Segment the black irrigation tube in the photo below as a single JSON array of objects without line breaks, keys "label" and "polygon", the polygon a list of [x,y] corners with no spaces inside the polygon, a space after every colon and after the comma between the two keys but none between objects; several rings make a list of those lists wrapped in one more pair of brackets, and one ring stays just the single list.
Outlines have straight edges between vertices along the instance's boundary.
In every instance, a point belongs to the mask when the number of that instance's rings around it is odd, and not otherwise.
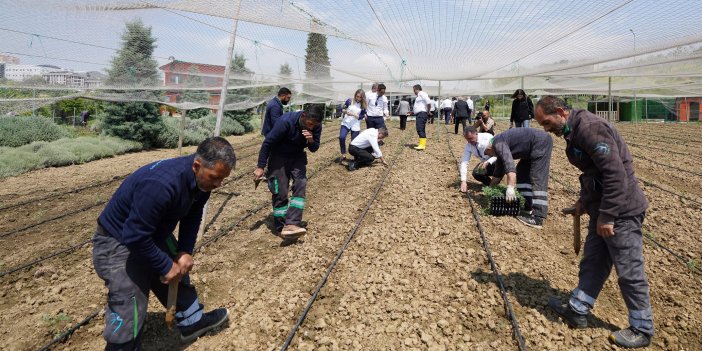
[{"label": "black irrigation tube", "polygon": [[[77,193],[85,190],[109,184],[125,178],[131,173],[123,175],[115,176],[112,179],[88,185],[44,196],[27,200],[22,201],[17,203],[4,206],[0,207],[0,211],[18,207],[31,203],[45,200],[56,197],[73,193]],[[254,143],[251,143],[241,147],[242,149],[250,147],[261,143],[258,141]],[[241,158],[248,157],[252,155],[248,155],[246,156],[242,156]],[[20,196],[22,194],[14,194]]]},{"label": "black irrigation tube", "polygon": [[[665,192],[678,197],[694,203],[702,206],[702,202],[699,201],[673,191],[669,190],[666,189],[654,183],[644,179],[640,177],[637,177],[638,180],[641,181],[644,185],[654,187]],[[561,183],[556,179],[552,177],[551,178],[553,179],[558,183],[566,187],[565,184]]]},{"label": "black irrigation tube", "polygon": [[[525,351],[527,350],[525,342],[523,337],[514,311],[506,290],[502,276],[491,252],[489,241],[486,236],[472,198],[467,192],[465,196],[469,203],[473,217],[476,222],[476,225],[481,237],[483,246],[494,276],[500,290],[504,303],[505,313],[512,325],[512,332],[513,338],[517,343],[517,349],[520,351]],[[456,162],[457,167],[460,169],[460,161],[457,160],[451,144],[450,138],[447,138],[448,148],[452,157]]]},{"label": "black irrigation tube", "polygon": [[0,211],[14,208],[25,205],[31,203],[41,201],[52,198],[73,193],[77,193],[85,190],[109,184],[125,178],[128,175],[122,175],[120,176],[116,176],[109,180],[100,182],[93,184],[85,186],[72,189],[58,193],[51,194],[43,197],[26,200],[21,202],[9,205],[2,207],[0,207]]},{"label": "black irrigation tube", "polygon": [[[645,132],[633,131],[622,131],[622,134],[633,134],[633,136],[637,136],[647,138],[652,141],[662,142],[668,144],[673,141],[684,143],[701,143],[701,141],[695,140],[691,140],[682,138],[675,136],[670,135],[666,137],[669,140],[658,138],[657,139],[657,135],[653,135]],[[694,137],[693,135],[685,135],[687,136]]]},{"label": "black irrigation tube", "polygon": [[629,141],[626,141],[627,145],[637,147],[644,149],[648,149],[660,151],[667,153],[686,156],[693,156],[692,154],[688,153],[675,151],[667,149],[655,147],[653,146],[646,146]]},{"label": "black irrigation tube", "polygon": [[36,223],[19,228],[6,233],[1,233],[0,238],[2,238],[24,231],[46,223],[50,222],[70,216],[71,216],[104,204],[108,201],[102,200],[95,203],[85,207],[69,212],[53,217],[40,221]]},{"label": "black irrigation tube", "polygon": [[[675,251],[657,241],[653,239],[652,235],[645,232],[643,236],[655,245],[672,255],[679,260],[689,268],[693,273],[702,274],[702,270],[697,267],[688,265],[688,261],[681,255]],[[577,195],[577,192],[569,188],[568,185],[554,177],[550,175],[550,178],[563,187],[566,191]]]},{"label": "black irrigation tube", "polygon": [[41,262],[49,259],[64,253],[72,252],[90,243],[92,239],[88,239],[71,246],[38,258],[29,262],[0,273],[0,278],[13,273],[33,266]]},{"label": "black irrigation tube", "polygon": [[87,324],[98,315],[102,309],[98,309],[98,310],[94,312],[81,321],[74,325],[70,328],[60,335],[51,340],[51,341],[40,348],[39,351],[45,351],[49,350],[55,344],[62,341],[66,340],[78,329],[83,326]]},{"label": "black irrigation tube", "polygon": [[669,169],[677,170],[678,171],[688,173],[693,175],[702,177],[702,173],[692,171],[666,164],[656,161],[644,156],[634,154],[633,156],[661,166],[663,166]]},{"label": "black irrigation tube", "polygon": [[287,350],[318,296],[346,249],[355,236],[357,232],[375,200],[379,194],[385,182],[389,176],[400,155],[405,148],[404,142],[408,133],[404,133],[405,135],[398,146],[398,151],[392,162],[379,182],[379,183],[351,231],[349,233],[344,243],[328,267],[325,274],[317,285],[312,295],[307,302],[305,307],[299,316],[295,324],[288,335],[279,351],[285,351]]},{"label": "black irrigation tube", "polygon": [[[248,211],[247,214],[225,228],[219,230],[214,236],[207,239],[195,248],[194,253],[199,251],[203,247],[217,241],[220,238],[228,234],[230,230],[243,221],[256,213],[268,205],[268,202],[265,202]],[[99,308],[83,320],[73,326],[59,336],[53,339],[48,343],[39,349],[39,351],[46,351],[51,349],[56,344],[67,340],[75,331],[91,322],[104,308]],[[322,170],[334,163],[332,159],[324,166],[319,168],[307,178],[311,178]]]}]

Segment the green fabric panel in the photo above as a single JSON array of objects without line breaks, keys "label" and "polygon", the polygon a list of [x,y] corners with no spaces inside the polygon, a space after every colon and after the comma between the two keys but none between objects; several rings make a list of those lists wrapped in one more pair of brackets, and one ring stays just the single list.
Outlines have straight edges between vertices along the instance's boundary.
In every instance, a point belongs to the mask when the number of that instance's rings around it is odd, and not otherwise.
[{"label": "green fabric panel", "polygon": [[290,206],[296,208],[300,209],[304,209],[305,205],[305,200],[304,198],[296,197],[291,197],[290,200]]},{"label": "green fabric panel", "polygon": [[178,252],[177,250],[177,246],[173,237],[174,236],[168,236],[166,240],[166,244],[168,249],[173,256],[177,256]]},{"label": "green fabric panel", "polygon": [[273,208],[273,213],[274,217],[285,217],[287,213],[288,206],[282,206],[284,207]]}]

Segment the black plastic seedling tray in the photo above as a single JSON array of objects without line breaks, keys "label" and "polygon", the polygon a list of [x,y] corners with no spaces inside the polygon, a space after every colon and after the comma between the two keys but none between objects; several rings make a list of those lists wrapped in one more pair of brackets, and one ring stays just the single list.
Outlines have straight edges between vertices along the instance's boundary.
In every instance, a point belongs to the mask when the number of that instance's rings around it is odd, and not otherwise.
[{"label": "black plastic seedling tray", "polygon": [[494,216],[517,216],[520,211],[520,203],[518,200],[508,204],[504,196],[494,196],[490,198],[489,203],[490,214]]}]

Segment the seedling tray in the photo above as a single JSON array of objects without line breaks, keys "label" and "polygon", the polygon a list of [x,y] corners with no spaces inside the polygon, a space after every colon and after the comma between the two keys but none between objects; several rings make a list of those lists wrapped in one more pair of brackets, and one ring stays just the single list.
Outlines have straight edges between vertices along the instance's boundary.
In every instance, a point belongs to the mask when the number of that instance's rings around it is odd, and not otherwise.
[{"label": "seedling tray", "polygon": [[508,204],[504,196],[494,196],[489,199],[489,210],[491,215],[496,216],[517,216],[520,211],[520,201],[514,201]]}]

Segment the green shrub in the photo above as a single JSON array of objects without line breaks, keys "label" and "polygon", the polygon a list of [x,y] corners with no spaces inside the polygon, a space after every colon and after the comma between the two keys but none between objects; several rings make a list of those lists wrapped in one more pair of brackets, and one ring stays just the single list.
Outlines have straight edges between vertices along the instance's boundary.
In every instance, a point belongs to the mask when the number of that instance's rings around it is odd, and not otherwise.
[{"label": "green shrub", "polygon": [[19,174],[36,169],[47,167],[63,166],[86,162],[142,149],[143,145],[137,142],[102,136],[100,137],[81,137],[73,139],[67,138],[61,139],[51,142],[36,142],[16,148],[0,147],[0,178]]},{"label": "green shrub", "polygon": [[156,104],[147,102],[129,102],[127,103],[113,103],[105,104],[102,118],[102,126],[103,132],[107,135],[135,141],[142,143],[146,148],[158,146],[159,135],[165,128]]},{"label": "green shrub", "polygon": [[34,141],[52,141],[69,136],[68,132],[57,125],[49,118],[38,116],[29,116],[25,117],[17,116],[11,117],[0,117],[0,146],[12,147],[16,147],[28,144]]},{"label": "green shrub", "polygon": [[[251,121],[256,119],[253,114],[246,111],[226,111],[224,115],[236,121],[244,127],[244,133],[248,133],[254,131],[255,127]],[[238,135],[240,134],[235,134]]]}]

